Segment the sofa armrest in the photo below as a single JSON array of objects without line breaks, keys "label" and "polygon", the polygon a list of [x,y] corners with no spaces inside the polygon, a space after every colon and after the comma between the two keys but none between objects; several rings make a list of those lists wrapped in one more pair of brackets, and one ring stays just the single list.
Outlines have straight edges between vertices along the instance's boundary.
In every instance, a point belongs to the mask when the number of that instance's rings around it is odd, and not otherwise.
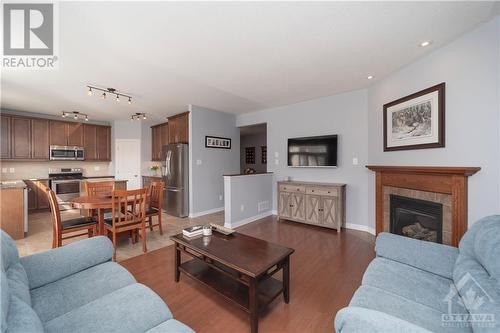
[{"label": "sofa armrest", "polygon": [[342,309],[336,314],[334,326],[337,333],[381,333],[394,332],[417,333],[431,333],[431,332],[414,324],[388,314],[378,311],[366,308],[350,306]]},{"label": "sofa armrest", "polygon": [[26,271],[28,277],[30,290],[58,280],[97,265],[111,260],[113,252],[113,247],[111,242],[107,237],[99,236],[71,243],[62,247],[20,258],[21,263]]},{"label": "sofa armrest", "polygon": [[384,232],[377,236],[375,249],[378,256],[409,265],[428,272],[445,277],[452,280],[453,268],[458,255],[458,249],[450,246],[424,241],[414,239]]}]

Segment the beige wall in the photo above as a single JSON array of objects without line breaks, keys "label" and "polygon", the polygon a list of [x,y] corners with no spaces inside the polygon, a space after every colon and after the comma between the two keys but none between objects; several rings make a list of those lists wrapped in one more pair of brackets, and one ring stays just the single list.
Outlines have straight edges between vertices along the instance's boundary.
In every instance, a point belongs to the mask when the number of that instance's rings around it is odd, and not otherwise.
[{"label": "beige wall", "polygon": [[[84,169],[84,176],[112,176],[114,173],[109,162],[93,162],[71,161],[63,162],[65,161],[41,162],[30,162],[26,161],[22,162],[8,162],[0,161],[1,167],[0,179],[5,180],[12,180],[36,178],[47,178],[49,170],[49,168],[75,168],[79,167]],[[10,173],[10,168],[14,168],[14,173]]]}]

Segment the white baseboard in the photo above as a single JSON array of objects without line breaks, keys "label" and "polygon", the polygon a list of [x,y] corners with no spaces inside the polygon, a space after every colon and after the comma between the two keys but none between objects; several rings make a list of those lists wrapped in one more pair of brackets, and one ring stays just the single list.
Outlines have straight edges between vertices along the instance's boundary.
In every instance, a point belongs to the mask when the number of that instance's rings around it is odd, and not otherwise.
[{"label": "white baseboard", "polygon": [[242,220],[231,223],[231,225],[230,226],[226,225],[225,226],[229,228],[236,228],[241,226],[255,221],[266,217],[272,215],[272,211],[268,211],[263,213],[262,213]]},{"label": "white baseboard", "polygon": [[362,231],[367,232],[373,235],[375,235],[375,229],[371,227],[364,225],[354,224],[350,223],[346,223],[345,226],[345,228],[350,229]]},{"label": "white baseboard", "polygon": [[205,215],[211,214],[225,210],[224,209],[224,207],[220,207],[216,208],[200,212],[195,213],[191,213],[189,214],[189,218],[194,218],[199,217]]}]

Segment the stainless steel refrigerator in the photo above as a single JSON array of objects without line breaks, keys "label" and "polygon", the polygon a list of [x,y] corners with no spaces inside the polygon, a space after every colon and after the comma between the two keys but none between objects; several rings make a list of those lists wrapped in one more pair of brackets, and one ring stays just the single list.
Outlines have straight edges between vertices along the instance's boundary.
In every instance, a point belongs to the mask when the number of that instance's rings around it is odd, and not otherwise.
[{"label": "stainless steel refrigerator", "polygon": [[164,200],[163,207],[167,214],[179,217],[184,217],[188,216],[189,208],[188,185],[189,167],[189,161],[188,144],[177,143],[179,144],[170,144],[162,147],[162,170],[163,180],[165,184]]}]

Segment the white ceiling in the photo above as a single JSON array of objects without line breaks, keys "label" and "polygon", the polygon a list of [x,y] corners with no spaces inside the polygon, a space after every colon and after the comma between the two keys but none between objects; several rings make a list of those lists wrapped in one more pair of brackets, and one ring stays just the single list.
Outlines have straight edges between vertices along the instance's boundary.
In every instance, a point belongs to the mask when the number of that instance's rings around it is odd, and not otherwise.
[{"label": "white ceiling", "polygon": [[[186,104],[194,104],[234,113],[242,113],[301,101],[366,87],[404,65],[450,41],[493,16],[495,10],[492,2],[218,2],[60,2],[60,68],[56,71],[2,71],[2,108],[54,114],[74,110],[86,113],[94,120],[128,119],[133,112],[145,112],[157,119],[186,110]],[[133,106],[87,95],[86,84],[115,88],[133,96]],[[434,41],[430,47],[422,48],[417,44],[430,39]],[[375,80],[366,80],[368,74],[375,75]]]}]

